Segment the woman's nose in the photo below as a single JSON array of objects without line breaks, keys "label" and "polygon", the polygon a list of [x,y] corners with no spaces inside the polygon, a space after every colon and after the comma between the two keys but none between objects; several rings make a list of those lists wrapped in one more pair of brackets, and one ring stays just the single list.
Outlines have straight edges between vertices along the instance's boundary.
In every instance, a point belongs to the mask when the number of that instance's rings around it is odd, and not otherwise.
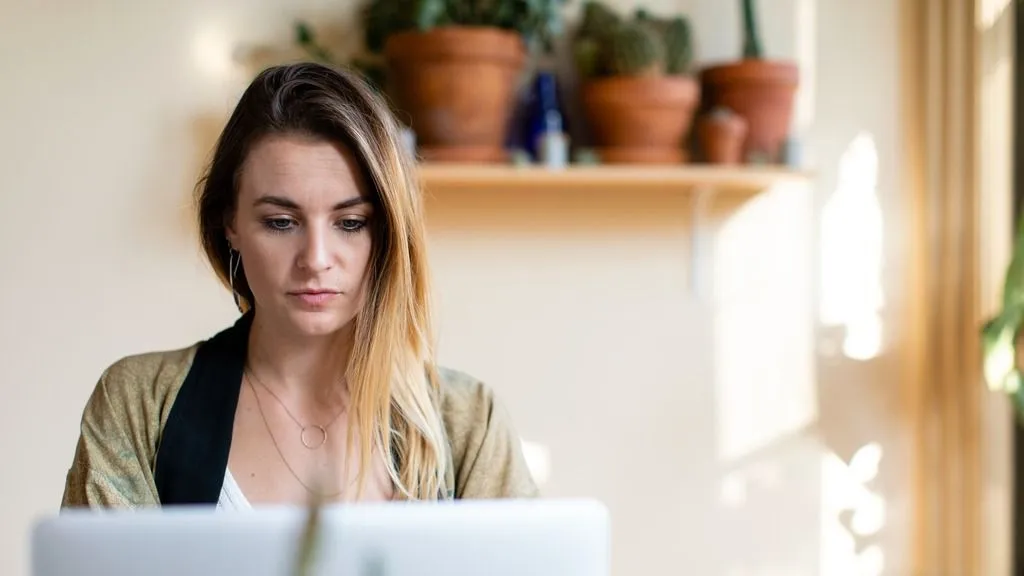
[{"label": "woman's nose", "polygon": [[326,270],[331,267],[331,253],[329,232],[318,226],[309,226],[306,231],[302,252],[299,257],[299,263],[304,268],[316,272]]}]

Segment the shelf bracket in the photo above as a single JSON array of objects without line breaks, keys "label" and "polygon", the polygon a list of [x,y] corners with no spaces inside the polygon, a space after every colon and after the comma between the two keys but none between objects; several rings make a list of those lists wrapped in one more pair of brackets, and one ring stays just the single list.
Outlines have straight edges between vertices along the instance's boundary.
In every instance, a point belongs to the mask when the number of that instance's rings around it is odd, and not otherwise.
[{"label": "shelf bracket", "polygon": [[689,278],[691,295],[700,300],[707,300],[711,297],[713,269],[712,239],[714,226],[710,220],[710,208],[717,190],[711,185],[700,185],[692,188],[691,199],[691,234]]}]

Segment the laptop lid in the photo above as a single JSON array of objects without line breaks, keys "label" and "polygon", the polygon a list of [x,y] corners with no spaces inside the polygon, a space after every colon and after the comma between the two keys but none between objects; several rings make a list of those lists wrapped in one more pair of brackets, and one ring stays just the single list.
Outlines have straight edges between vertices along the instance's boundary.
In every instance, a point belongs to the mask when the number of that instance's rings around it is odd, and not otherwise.
[{"label": "laptop lid", "polygon": [[[605,506],[590,500],[535,500],[461,500],[431,503],[379,503],[328,507],[324,510],[314,574],[336,576],[606,576],[610,573],[610,520]],[[220,512],[211,507],[173,507],[132,512],[69,510],[36,522],[31,535],[32,576],[233,576],[294,576],[300,541],[307,518],[306,510],[295,507],[270,507],[241,512]]]}]

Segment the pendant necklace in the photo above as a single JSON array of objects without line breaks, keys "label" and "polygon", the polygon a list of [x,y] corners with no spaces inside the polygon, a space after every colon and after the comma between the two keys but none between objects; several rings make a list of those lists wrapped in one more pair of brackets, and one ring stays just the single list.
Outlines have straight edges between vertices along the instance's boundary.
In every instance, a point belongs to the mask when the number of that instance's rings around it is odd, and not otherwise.
[{"label": "pendant necklace", "polygon": [[346,410],[346,405],[326,424],[322,425],[318,424],[304,424],[296,418],[281,399],[267,386],[262,381],[255,373],[250,366],[247,370],[260,385],[266,391],[278,402],[288,415],[300,429],[300,441],[304,447],[310,450],[314,450],[323,446],[326,442],[328,438],[328,434],[327,430]]},{"label": "pendant necklace", "polygon": [[[278,454],[285,466],[293,477],[307,492],[321,500],[333,500],[346,493],[347,488],[333,493],[325,493],[311,486],[300,477],[288,461],[280,447],[267,420],[258,395],[251,379],[247,376],[254,373],[248,371],[242,376],[249,385],[252,390],[260,415],[273,444]],[[348,489],[356,481],[355,480],[349,483]]]}]

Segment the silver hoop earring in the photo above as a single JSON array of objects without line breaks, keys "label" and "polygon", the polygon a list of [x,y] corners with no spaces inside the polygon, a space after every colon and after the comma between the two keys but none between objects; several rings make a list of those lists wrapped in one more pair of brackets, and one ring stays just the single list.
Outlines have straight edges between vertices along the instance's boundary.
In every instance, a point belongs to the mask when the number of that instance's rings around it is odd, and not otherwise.
[{"label": "silver hoop earring", "polygon": [[240,254],[234,249],[229,247],[229,282],[233,297],[237,308],[242,312],[242,307],[240,301],[240,296],[238,292],[235,288],[235,279],[241,260]]}]

